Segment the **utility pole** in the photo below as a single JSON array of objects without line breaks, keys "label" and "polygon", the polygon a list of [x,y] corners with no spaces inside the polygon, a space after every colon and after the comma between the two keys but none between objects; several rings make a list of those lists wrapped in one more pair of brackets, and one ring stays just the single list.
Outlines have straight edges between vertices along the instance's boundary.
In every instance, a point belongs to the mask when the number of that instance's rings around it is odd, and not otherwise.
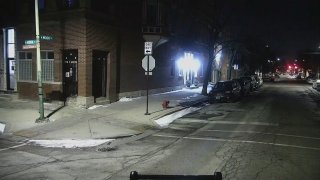
[{"label": "utility pole", "polygon": [[42,66],[40,54],[40,42],[39,23],[39,19],[38,4],[38,0],[35,0],[35,17],[36,35],[36,49],[37,67],[37,73],[38,89],[39,107],[39,112],[40,116],[37,120],[36,118],[36,123],[39,123],[47,121],[45,117],[44,116],[44,110],[43,93],[42,74]]}]

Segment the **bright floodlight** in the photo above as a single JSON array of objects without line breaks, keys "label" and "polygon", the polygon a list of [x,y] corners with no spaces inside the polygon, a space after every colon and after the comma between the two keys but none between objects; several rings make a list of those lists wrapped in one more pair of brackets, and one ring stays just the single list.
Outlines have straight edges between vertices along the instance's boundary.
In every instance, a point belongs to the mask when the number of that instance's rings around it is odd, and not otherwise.
[{"label": "bright floodlight", "polygon": [[188,71],[197,72],[199,70],[200,66],[200,61],[194,58],[193,55],[194,54],[189,53],[185,53],[183,58],[181,58],[178,60],[177,61],[177,65],[179,69],[185,71],[185,72]]}]

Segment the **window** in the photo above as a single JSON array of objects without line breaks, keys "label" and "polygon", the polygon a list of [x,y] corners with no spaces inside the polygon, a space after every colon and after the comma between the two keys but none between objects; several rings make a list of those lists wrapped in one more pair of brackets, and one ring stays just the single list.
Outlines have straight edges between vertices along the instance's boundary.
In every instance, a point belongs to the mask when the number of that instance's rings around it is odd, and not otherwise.
[{"label": "window", "polygon": [[31,81],[32,79],[32,53],[30,52],[19,52],[18,58],[18,68],[19,80],[24,81]]},{"label": "window", "polygon": [[53,51],[41,51],[42,70],[42,80],[45,82],[53,82],[54,80],[54,55]]},{"label": "window", "polygon": [[38,4],[39,10],[44,10],[45,8],[45,0],[38,0]]},{"label": "window", "polygon": [[143,12],[143,23],[147,25],[150,25],[159,26],[164,24],[165,19],[164,15],[165,13],[163,12],[165,8],[164,7],[161,1],[157,0],[146,0],[144,1]]},{"label": "window", "polygon": [[79,7],[79,1],[77,0],[62,0],[62,7],[65,9],[71,9]]},{"label": "window", "polygon": [[15,31],[12,27],[11,29],[8,29],[7,32],[7,57],[10,58],[15,58]]}]

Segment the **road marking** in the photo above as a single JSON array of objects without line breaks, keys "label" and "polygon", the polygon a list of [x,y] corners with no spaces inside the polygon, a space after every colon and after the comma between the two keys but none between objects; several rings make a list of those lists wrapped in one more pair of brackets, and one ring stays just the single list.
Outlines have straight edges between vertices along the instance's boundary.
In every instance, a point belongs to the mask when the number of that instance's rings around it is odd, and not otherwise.
[{"label": "road marking", "polygon": [[320,140],[320,138],[316,137],[305,136],[293,135],[288,134],[276,133],[267,133],[255,131],[236,131],[220,130],[203,130],[201,131],[212,132],[218,132],[235,133],[243,133],[256,134],[271,135],[282,136],[293,137],[300,138],[309,139]]},{"label": "road marking", "polygon": [[243,122],[231,121],[215,121],[199,120],[184,119],[180,122],[197,122],[201,123],[218,124],[228,124],[243,125],[247,125],[264,126],[279,126],[279,124],[277,123],[260,122],[245,122],[241,121]]},{"label": "road marking", "polygon": [[253,125],[268,126],[279,126],[279,124],[278,123],[274,123],[260,122],[244,122],[228,121],[208,121],[208,123],[213,124],[226,124],[241,125]]},{"label": "road marking", "polygon": [[270,145],[284,147],[289,147],[303,149],[313,150],[320,151],[320,148],[310,147],[294,145],[285,144],[275,143],[261,142],[257,141],[241,140],[224,139],[214,138],[207,138],[189,137],[183,137],[168,135],[154,135],[152,136],[160,137],[177,138],[187,139],[194,140],[212,141],[228,142],[241,143],[257,144]]},{"label": "road marking", "polygon": [[26,143],[22,143],[22,144],[17,145],[6,148],[0,149],[0,152],[7,150],[16,148],[21,147],[27,145]]}]

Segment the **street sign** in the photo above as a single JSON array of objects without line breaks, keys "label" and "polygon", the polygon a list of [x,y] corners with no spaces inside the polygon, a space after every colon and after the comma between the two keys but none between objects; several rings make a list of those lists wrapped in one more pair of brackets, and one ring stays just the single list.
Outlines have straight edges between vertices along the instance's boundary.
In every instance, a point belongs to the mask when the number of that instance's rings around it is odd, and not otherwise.
[{"label": "street sign", "polygon": [[23,49],[35,49],[37,46],[34,44],[25,44],[27,45],[23,45],[22,48]]},{"label": "street sign", "polygon": [[[149,72],[152,71],[155,67],[155,59],[151,56],[146,56],[142,59],[142,66],[147,73],[148,70]],[[149,71],[148,69],[148,57],[149,57]]]},{"label": "street sign", "polygon": [[25,45],[31,45],[36,44],[36,40],[25,40]]},{"label": "street sign", "polygon": [[[40,40],[48,40],[48,41],[53,39],[53,37],[51,36],[44,35],[40,35]],[[35,40],[25,40],[25,45],[32,45],[37,43],[37,41]]]},{"label": "street sign", "polygon": [[54,38],[52,36],[44,35],[40,35],[40,40],[52,40]]},{"label": "street sign", "polygon": [[152,42],[145,42],[144,54],[147,55],[152,55]]}]

